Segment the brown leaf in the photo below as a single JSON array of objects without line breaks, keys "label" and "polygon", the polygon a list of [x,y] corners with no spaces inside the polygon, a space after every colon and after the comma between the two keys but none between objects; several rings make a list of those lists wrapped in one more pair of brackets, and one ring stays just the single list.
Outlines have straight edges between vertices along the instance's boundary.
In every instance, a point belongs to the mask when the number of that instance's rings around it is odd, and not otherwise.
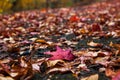
[{"label": "brown leaf", "polygon": [[43,63],[47,61],[47,59],[43,58],[41,59],[37,59],[37,60],[32,62],[32,67],[33,71],[35,71],[39,72],[40,71],[40,67],[42,64]]},{"label": "brown leaf", "polygon": [[120,44],[115,44],[111,42],[109,45],[112,47],[116,48],[118,50],[115,51],[115,55],[119,55],[120,53]]},{"label": "brown leaf", "polygon": [[95,59],[95,63],[96,63],[106,66],[111,62],[108,61],[109,57],[110,56],[105,56],[107,57],[98,57]]},{"label": "brown leaf", "polygon": [[47,74],[54,72],[65,72],[70,71],[70,68],[66,67],[56,67],[52,68],[46,71],[46,75]]},{"label": "brown leaf", "polygon": [[[20,58],[16,61],[12,61],[6,64],[2,63],[0,63],[0,65],[2,68],[4,72],[5,72],[10,76],[15,79],[24,79],[29,77],[29,78],[33,75],[32,72],[33,74],[31,64],[28,60],[27,62],[25,57],[22,57]],[[11,65],[8,64],[11,63]],[[4,74],[3,73],[3,75],[4,75]]]},{"label": "brown leaf", "polygon": [[42,43],[46,43],[46,41],[42,39],[36,39],[35,42]]},{"label": "brown leaf", "polygon": [[95,22],[92,26],[92,30],[93,32],[97,31],[101,31],[100,25],[96,23]]},{"label": "brown leaf", "polygon": [[108,68],[105,70],[105,72],[106,76],[111,77],[112,77],[116,74],[115,73],[112,69]]},{"label": "brown leaf", "polygon": [[62,60],[55,60],[51,61],[52,60],[48,61],[47,62],[48,67],[52,67],[56,65],[57,64],[61,64],[62,66],[65,62]]},{"label": "brown leaf", "polygon": [[93,42],[93,41],[90,42],[86,44],[90,46],[97,47],[102,46],[102,44]]},{"label": "brown leaf", "polygon": [[15,80],[13,78],[9,77],[0,76],[0,80]]}]

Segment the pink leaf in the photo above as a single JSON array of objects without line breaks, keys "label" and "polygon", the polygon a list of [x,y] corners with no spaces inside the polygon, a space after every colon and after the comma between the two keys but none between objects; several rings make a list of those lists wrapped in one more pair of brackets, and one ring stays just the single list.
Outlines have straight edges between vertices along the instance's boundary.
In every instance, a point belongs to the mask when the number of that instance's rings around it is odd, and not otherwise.
[{"label": "pink leaf", "polygon": [[48,59],[50,60],[57,60],[61,59],[68,60],[73,60],[74,59],[74,55],[72,54],[70,49],[66,50],[64,50],[57,46],[56,49],[56,51],[52,52],[49,51],[44,53],[45,54],[49,54],[53,56]]},{"label": "pink leaf", "polygon": [[120,71],[118,71],[114,77],[113,76],[112,80],[120,80]]}]

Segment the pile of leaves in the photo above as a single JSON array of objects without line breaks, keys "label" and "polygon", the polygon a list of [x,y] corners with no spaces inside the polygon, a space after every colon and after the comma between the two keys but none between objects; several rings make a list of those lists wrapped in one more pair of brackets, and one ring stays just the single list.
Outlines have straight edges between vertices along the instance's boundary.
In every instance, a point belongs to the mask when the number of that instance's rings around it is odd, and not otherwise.
[{"label": "pile of leaves", "polygon": [[[95,3],[91,5],[80,7],[52,9],[47,10],[45,9],[40,10],[28,11],[18,12],[13,14],[7,15],[0,15],[0,80],[29,80],[33,79],[34,75],[37,73],[46,80],[51,79],[56,73],[60,73],[64,75],[64,74],[71,73],[74,78],[80,80],[106,80],[100,78],[100,74],[102,74],[107,78],[105,79],[119,80],[120,76],[120,8],[120,4],[119,0],[113,0],[115,1],[103,2]],[[48,74],[49,76],[45,78]]]}]

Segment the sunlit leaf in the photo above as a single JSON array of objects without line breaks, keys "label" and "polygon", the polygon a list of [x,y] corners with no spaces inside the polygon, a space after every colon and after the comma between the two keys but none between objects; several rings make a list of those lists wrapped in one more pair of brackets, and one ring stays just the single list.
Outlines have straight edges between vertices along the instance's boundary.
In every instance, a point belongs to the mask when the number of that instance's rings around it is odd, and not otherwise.
[{"label": "sunlit leaf", "polygon": [[59,64],[63,65],[65,62],[62,60],[54,60],[52,61],[47,61],[47,63],[48,67],[52,67],[56,65],[57,64],[61,65]]},{"label": "sunlit leaf", "polygon": [[0,80],[15,80],[13,78],[9,77],[0,76]]}]

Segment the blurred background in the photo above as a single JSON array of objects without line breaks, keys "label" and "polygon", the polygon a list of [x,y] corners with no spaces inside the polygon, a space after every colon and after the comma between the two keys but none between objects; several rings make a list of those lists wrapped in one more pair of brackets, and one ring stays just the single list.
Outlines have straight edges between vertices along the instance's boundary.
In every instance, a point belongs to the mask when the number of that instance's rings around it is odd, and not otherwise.
[{"label": "blurred background", "polygon": [[102,0],[0,0],[0,13],[8,13],[17,11],[28,10],[38,9],[47,8],[54,8],[67,7],[80,6],[89,4],[95,2],[100,1]]}]

